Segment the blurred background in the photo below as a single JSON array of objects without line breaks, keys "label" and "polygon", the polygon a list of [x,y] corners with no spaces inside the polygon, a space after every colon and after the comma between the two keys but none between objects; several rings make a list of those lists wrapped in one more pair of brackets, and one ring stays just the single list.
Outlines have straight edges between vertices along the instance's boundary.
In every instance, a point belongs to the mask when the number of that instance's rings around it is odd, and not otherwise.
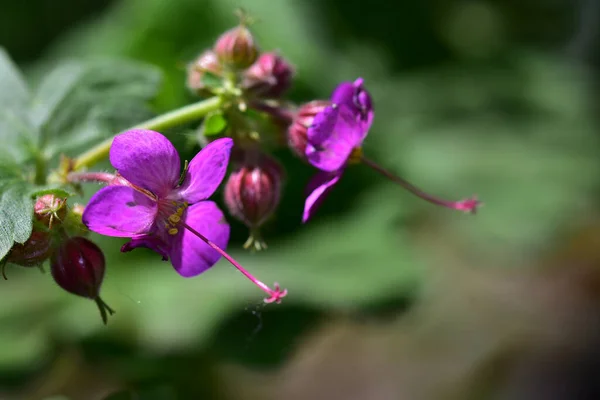
[{"label": "blurred background", "polygon": [[[93,303],[62,292],[49,277],[34,270],[11,268],[0,293],[0,399],[281,399],[533,400],[600,399],[600,172],[598,116],[600,51],[600,2],[593,0],[418,0],[392,1],[330,0],[31,0],[2,2],[0,6],[0,41],[34,86],[55,66],[72,59],[119,58],[147,63],[159,69],[163,77],[151,111],[161,113],[195,100],[185,87],[185,65],[237,21],[232,10],[241,6],[259,21],[252,28],[264,50],[278,49],[298,69],[290,98],[297,103],[328,96],[338,82],[362,76],[375,101],[376,118],[364,151],[372,158],[430,192],[455,200],[475,194],[485,203],[476,217],[439,209],[417,199],[365,168],[351,168],[309,225],[300,225],[304,188],[313,171],[283,149],[276,154],[285,164],[288,177],[280,210],[263,232],[270,249],[253,255],[242,250],[247,229],[232,219],[231,253],[265,282],[279,281],[290,293],[281,305],[263,305],[260,292],[224,261],[196,279],[184,280],[150,251],[119,254],[122,240],[92,236],[106,252],[109,267],[101,295],[117,312],[104,327]],[[198,149],[193,126],[168,133],[189,160]]]}]

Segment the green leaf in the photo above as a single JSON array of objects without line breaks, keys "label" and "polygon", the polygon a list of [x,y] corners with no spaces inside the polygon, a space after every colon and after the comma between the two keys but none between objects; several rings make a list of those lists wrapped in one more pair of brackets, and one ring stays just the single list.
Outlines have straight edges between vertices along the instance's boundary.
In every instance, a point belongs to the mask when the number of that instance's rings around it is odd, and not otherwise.
[{"label": "green leaf", "polygon": [[30,191],[30,197],[34,198],[49,194],[52,194],[58,197],[63,198],[67,198],[76,195],[76,193],[65,189],[60,187],[36,187]]},{"label": "green leaf", "polygon": [[30,237],[32,229],[32,218],[33,202],[30,195],[31,192],[30,187],[27,183],[18,181],[5,181],[0,188],[0,259],[6,255],[12,246],[14,242],[23,243]]},{"label": "green leaf", "polygon": [[4,49],[0,48],[0,139],[2,142],[2,152],[7,152],[19,160],[24,158],[31,154],[32,150],[31,144],[36,136],[35,130],[28,119],[27,111],[28,112],[30,97],[27,86],[17,67],[12,61]]},{"label": "green leaf", "polygon": [[201,81],[203,85],[210,89],[215,89],[221,87],[223,84],[222,78],[208,71],[206,71],[202,76]]},{"label": "green leaf", "polygon": [[57,67],[48,74],[37,89],[33,98],[32,106],[30,111],[30,115],[33,125],[37,128],[41,128],[53,115],[64,100],[77,86],[84,74],[85,70],[84,66],[80,63],[74,62],[68,62]]},{"label": "green leaf", "polygon": [[227,126],[227,121],[221,112],[215,112],[206,117],[203,123],[203,130],[202,132],[204,136],[212,136],[221,134],[225,130]]},{"label": "green leaf", "polygon": [[[46,95],[46,99],[53,107],[47,108],[38,105],[37,112],[38,123],[44,119],[43,134],[46,154],[50,156],[75,150],[82,146],[111,135],[153,115],[147,104],[156,94],[160,83],[160,73],[156,68],[140,63],[114,60],[89,63],[80,65],[68,64],[56,70],[55,75],[63,78],[62,89],[62,99]],[[40,86],[39,93],[45,92],[44,86],[51,87],[50,83]],[[70,73],[76,73],[77,79],[66,78]],[[53,112],[47,112],[51,108]]]},{"label": "green leaf", "polygon": [[17,66],[12,61],[9,56],[3,48],[0,48],[0,108],[4,109],[6,108],[15,109],[27,107],[29,100],[29,92],[26,84]]}]

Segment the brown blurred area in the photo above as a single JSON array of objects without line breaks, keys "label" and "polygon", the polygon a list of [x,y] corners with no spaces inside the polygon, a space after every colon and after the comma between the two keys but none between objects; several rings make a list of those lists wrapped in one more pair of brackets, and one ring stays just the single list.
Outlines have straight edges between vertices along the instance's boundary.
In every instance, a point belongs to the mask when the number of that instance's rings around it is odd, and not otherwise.
[{"label": "brown blurred area", "polygon": [[596,219],[558,242],[555,250],[542,265],[524,268],[489,269],[460,265],[444,252],[445,263],[439,263],[430,284],[424,288],[415,305],[408,312],[389,316],[384,320],[363,321],[347,316],[331,317],[296,344],[293,355],[281,370],[273,373],[258,373],[233,365],[222,365],[219,369],[228,398],[241,400],[268,399],[413,400],[471,400],[483,399],[506,400],[560,400],[600,398],[600,220]]}]

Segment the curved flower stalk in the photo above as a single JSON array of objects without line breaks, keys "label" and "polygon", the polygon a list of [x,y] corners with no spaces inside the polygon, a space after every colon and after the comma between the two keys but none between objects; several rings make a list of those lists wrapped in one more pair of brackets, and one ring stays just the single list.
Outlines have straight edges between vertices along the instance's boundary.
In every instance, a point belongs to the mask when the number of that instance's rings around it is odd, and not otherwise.
[{"label": "curved flower stalk", "polygon": [[311,124],[306,131],[306,141],[305,156],[308,162],[321,171],[308,184],[308,195],[305,202],[303,217],[303,223],[308,221],[333,187],[339,180],[348,165],[360,163],[368,166],[419,197],[431,203],[441,206],[473,214],[480,203],[475,197],[456,202],[439,199],[424,192],[405,180],[386,170],[364,156],[362,150],[362,143],[366,139],[374,117],[374,111],[371,96],[363,87],[363,79],[359,78],[353,82],[342,82],[334,91],[330,100],[330,105],[322,108],[314,117]]},{"label": "curved flower stalk", "polygon": [[[131,130],[115,137],[109,155],[111,163],[116,169],[120,179],[106,178],[110,185],[101,189],[92,197],[83,214],[83,222],[90,230],[107,236],[132,238],[120,250],[129,251],[138,247],[146,247],[161,255],[165,261],[170,260],[176,271],[183,277],[192,277],[200,274],[210,268],[223,256],[269,295],[265,302],[277,302],[287,294],[277,286],[272,290],[251,275],[223,250],[228,244],[230,230],[223,214],[214,202],[207,200],[215,191],[222,181],[226,172],[233,140],[226,138],[215,140],[204,148],[193,158],[184,172],[180,175],[181,162],[177,151],[168,139],[158,132],[146,130]],[[86,174],[80,174],[79,179],[84,180]]]}]

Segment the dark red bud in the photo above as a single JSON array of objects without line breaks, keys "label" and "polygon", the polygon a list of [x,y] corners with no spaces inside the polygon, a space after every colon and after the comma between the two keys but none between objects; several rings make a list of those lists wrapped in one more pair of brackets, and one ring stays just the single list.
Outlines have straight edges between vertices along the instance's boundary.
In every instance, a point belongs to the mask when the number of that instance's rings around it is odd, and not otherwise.
[{"label": "dark red bud", "polygon": [[311,126],[316,115],[321,112],[327,107],[331,105],[331,102],[326,100],[314,100],[303,105],[299,108],[291,124],[288,129],[288,144],[292,151],[301,158],[305,160],[306,156],[305,154],[307,143],[307,129]]},{"label": "dark red bud", "polygon": [[190,90],[200,95],[211,95],[212,93],[210,89],[204,81],[204,76],[208,73],[218,76],[222,76],[222,66],[215,52],[211,50],[206,50],[193,62],[188,66],[187,73],[187,85]]},{"label": "dark red bud", "polygon": [[283,58],[275,52],[263,53],[253,65],[246,71],[243,85],[247,91],[256,95],[271,98],[280,97],[291,85],[294,71],[290,64]]},{"label": "dark red bud", "polygon": [[243,164],[230,175],[226,183],[224,191],[224,200],[230,214],[242,221],[251,229],[251,239],[248,244],[252,243],[255,239],[260,242],[256,247],[257,249],[264,246],[258,236],[258,229],[274,212],[280,201],[283,172],[277,161],[270,157],[263,154],[254,162]]},{"label": "dark red bud", "polygon": [[34,206],[34,215],[37,221],[50,229],[54,226],[59,225],[63,222],[67,214],[66,199],[58,197],[52,194],[47,194],[38,198]]},{"label": "dark red bud", "polygon": [[228,68],[236,70],[248,68],[256,61],[259,51],[252,34],[246,26],[240,25],[223,33],[215,43],[214,50],[222,64]]},{"label": "dark red bud", "polygon": [[100,288],[103,280],[105,269],[105,258],[100,248],[95,244],[89,240],[83,237],[72,237],[63,241],[59,247],[51,257],[51,272],[54,279],[57,284],[66,291],[79,296],[89,298],[95,300],[100,310],[103,321],[106,323],[106,312],[112,314],[113,312],[99,297]]},{"label": "dark red bud", "polygon": [[29,239],[25,243],[21,244],[15,243],[8,254],[5,261],[14,264],[26,267],[40,266],[44,261],[48,259],[53,251],[51,237],[49,232],[41,231],[33,231]]}]

